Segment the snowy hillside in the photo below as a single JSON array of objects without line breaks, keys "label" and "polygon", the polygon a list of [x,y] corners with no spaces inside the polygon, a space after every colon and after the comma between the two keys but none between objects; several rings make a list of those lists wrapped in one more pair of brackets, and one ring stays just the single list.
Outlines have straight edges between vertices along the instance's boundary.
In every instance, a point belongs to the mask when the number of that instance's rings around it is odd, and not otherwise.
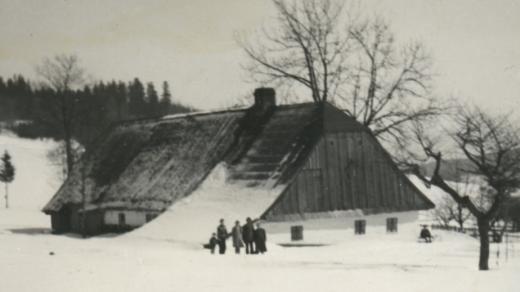
[{"label": "snowy hillside", "polygon": [[[9,132],[0,132],[0,154],[7,150],[11,154],[13,163],[16,168],[16,176],[14,181],[9,186],[9,201],[11,209],[40,210],[43,206],[52,196],[60,186],[61,183],[57,177],[58,172],[55,166],[50,163],[47,158],[47,152],[55,146],[56,142],[45,140],[20,139]],[[0,188],[0,213],[5,205],[3,184]]]}]

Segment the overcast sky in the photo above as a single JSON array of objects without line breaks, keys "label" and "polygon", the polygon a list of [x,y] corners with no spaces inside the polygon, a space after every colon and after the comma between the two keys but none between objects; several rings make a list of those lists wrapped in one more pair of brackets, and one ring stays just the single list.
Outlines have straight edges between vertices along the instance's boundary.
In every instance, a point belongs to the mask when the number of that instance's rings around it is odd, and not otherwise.
[{"label": "overcast sky", "polygon": [[[272,20],[273,8],[269,0],[192,0],[144,1],[131,0],[48,1],[34,0],[0,0],[0,75],[5,77],[18,73],[34,78],[34,66],[45,57],[61,53],[76,53],[88,71],[95,79],[114,79],[129,80],[136,76],[145,81],[169,81],[176,99],[203,109],[208,109],[228,106],[238,97],[253,91],[255,84],[245,83],[245,73],[240,66],[243,61],[243,55],[233,39],[236,32],[250,33]],[[514,110],[520,101],[520,0],[491,1],[449,0],[371,0],[360,2],[364,11],[376,12],[390,21],[398,41],[420,39],[432,51],[437,77],[437,90],[441,95],[462,98],[496,110]]]}]

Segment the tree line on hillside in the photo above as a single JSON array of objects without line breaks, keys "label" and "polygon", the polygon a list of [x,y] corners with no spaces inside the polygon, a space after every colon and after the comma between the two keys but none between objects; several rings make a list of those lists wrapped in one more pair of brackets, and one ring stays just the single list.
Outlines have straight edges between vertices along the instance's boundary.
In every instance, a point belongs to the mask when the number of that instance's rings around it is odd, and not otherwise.
[{"label": "tree line on hillside", "polygon": [[93,146],[96,139],[112,123],[124,120],[161,116],[169,114],[193,111],[191,108],[172,101],[172,97],[168,83],[163,81],[161,93],[156,90],[154,84],[150,82],[145,84],[137,78],[127,83],[122,81],[98,82],[91,83],[87,81],[87,74],[76,55],[61,54],[45,59],[35,67],[39,79],[38,83],[29,81],[20,74],[7,79],[0,78],[0,121],[21,137],[32,138],[49,137],[61,142],[59,147],[48,156],[63,168],[63,178],[68,177],[81,153],[87,151]]},{"label": "tree line on hillside", "polygon": [[[67,109],[75,108],[70,118],[74,118],[77,126],[72,135],[80,144],[85,144],[93,136],[114,122],[125,120],[148,117],[155,117],[170,114],[192,111],[192,108],[173,101],[168,82],[163,82],[160,94],[152,82],[144,83],[136,78],[130,82],[116,81],[105,82],[101,81],[83,86],[67,92]],[[16,75],[5,79],[0,76],[0,122],[11,124],[10,128],[22,137],[35,138],[49,137],[50,138],[61,139],[63,132],[56,124],[63,121],[55,121],[56,112],[62,112],[64,103],[61,108],[56,101],[65,94],[54,88],[38,84],[30,81],[22,75]]]}]

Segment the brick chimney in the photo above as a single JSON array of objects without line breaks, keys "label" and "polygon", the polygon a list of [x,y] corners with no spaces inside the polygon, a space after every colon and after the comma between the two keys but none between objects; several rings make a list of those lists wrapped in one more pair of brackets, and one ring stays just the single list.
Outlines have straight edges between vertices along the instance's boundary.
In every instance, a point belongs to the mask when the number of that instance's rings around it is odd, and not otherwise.
[{"label": "brick chimney", "polygon": [[275,90],[272,88],[257,88],[254,92],[254,107],[255,107],[259,110],[266,110],[277,105],[276,104]]}]

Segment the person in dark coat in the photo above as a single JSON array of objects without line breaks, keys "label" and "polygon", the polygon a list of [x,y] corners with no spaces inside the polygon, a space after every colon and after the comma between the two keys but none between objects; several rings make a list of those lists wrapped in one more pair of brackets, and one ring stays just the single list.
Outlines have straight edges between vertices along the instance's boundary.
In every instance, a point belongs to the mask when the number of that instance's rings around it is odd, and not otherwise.
[{"label": "person in dark coat", "polygon": [[253,222],[249,216],[246,220],[246,224],[242,227],[242,234],[244,245],[245,243],[246,254],[254,254],[255,252],[254,239],[254,229]]},{"label": "person in dark coat", "polygon": [[236,254],[240,254],[240,248],[243,247],[242,234],[242,228],[239,221],[238,220],[235,223],[235,225],[232,229],[231,233],[233,245],[234,249],[235,247],[235,252]]},{"label": "person in dark coat", "polygon": [[224,223],[224,219],[220,219],[220,223],[218,227],[217,228],[217,233],[216,231],[218,242],[219,250],[219,254],[225,254],[226,248],[226,241],[228,237],[228,234],[227,229]]},{"label": "person in dark coat", "polygon": [[208,245],[209,250],[210,248],[211,254],[214,254],[216,246],[218,245],[219,241],[216,233],[213,233],[211,238],[210,239]]},{"label": "person in dark coat", "polygon": [[267,238],[266,235],[266,230],[261,227],[260,223],[256,223],[256,228],[254,231],[254,239],[256,247],[256,252],[264,254],[263,253],[267,252],[266,243]]},{"label": "person in dark coat", "polygon": [[423,225],[423,228],[420,233],[420,238],[425,240],[426,243],[430,243],[432,242],[432,238],[431,234],[426,225]]}]

